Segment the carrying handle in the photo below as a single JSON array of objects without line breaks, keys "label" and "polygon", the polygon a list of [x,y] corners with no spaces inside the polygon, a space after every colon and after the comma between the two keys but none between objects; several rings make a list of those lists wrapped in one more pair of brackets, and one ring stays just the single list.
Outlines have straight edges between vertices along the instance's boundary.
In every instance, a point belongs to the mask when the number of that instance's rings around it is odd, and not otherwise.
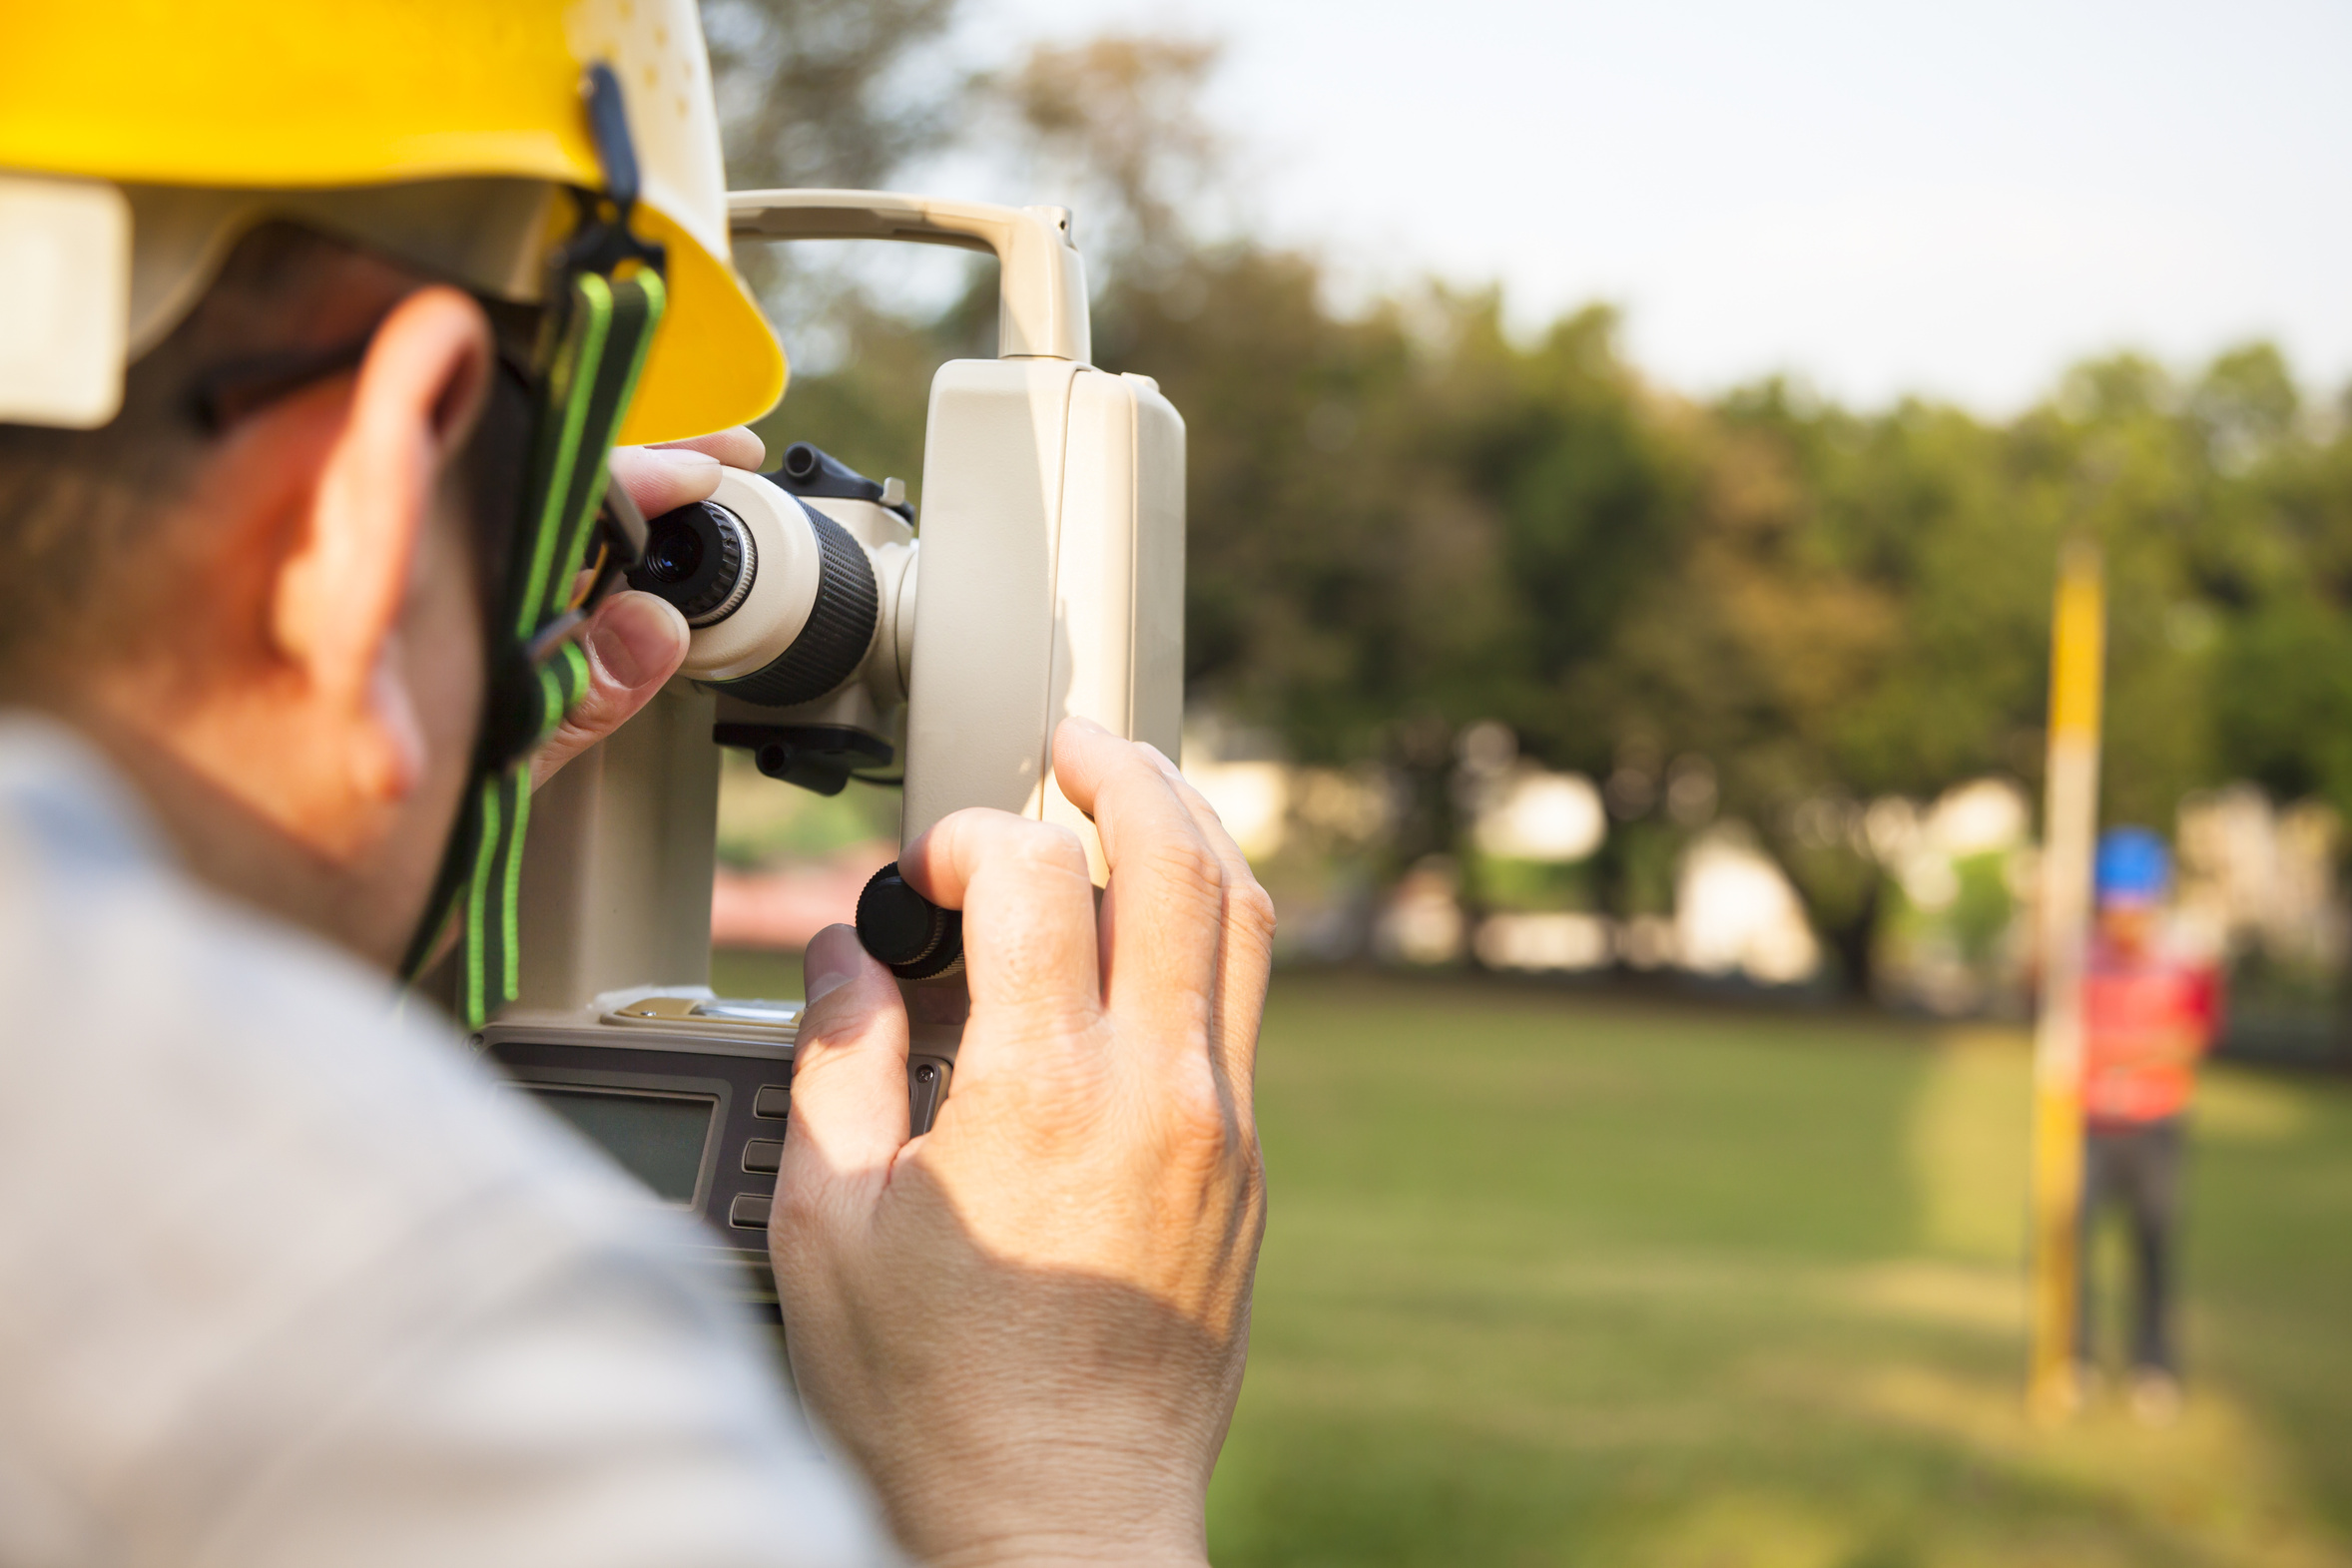
[{"label": "carrying handle", "polygon": [[730,230],[735,241],[846,240],[866,239],[939,245],[994,253],[1000,263],[999,358],[1040,357],[1089,363],[1091,350],[1089,314],[1083,261],[1070,242],[1070,215],[1067,209],[1042,206],[1014,208],[879,192],[840,190],[771,190],[730,194]]}]

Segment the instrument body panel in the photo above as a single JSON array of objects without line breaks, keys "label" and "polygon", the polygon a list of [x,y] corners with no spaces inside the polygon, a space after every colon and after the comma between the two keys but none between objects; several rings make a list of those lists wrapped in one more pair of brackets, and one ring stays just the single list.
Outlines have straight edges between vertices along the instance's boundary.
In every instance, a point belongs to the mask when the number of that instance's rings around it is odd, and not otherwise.
[{"label": "instrument body panel", "polygon": [[[501,1018],[477,1036],[479,1049],[517,1089],[529,1093],[604,1151],[647,1188],[647,1199],[697,1215],[708,1239],[694,1261],[722,1275],[728,1290],[774,1320],[778,1308],[765,1236],[787,1129],[795,1048],[791,1030],[714,1019],[697,1029],[692,1018],[584,1023]],[[908,1067],[910,1130],[926,1132],[945,1095],[952,1069],[951,1055],[916,1054]]]}]

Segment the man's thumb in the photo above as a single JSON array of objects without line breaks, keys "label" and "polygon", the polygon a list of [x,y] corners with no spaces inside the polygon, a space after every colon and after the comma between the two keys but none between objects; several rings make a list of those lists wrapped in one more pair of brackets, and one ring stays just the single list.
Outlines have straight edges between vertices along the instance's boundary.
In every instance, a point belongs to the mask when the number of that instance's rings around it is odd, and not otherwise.
[{"label": "man's thumb", "polygon": [[822,1203],[844,1186],[878,1185],[908,1138],[909,1114],[906,1074],[908,1027],[897,985],[887,970],[865,952],[853,927],[835,924],[815,937],[806,953],[809,1005],[799,1025],[786,1144],[778,1191],[778,1212],[798,1202]]},{"label": "man's thumb", "polygon": [[598,608],[582,639],[589,656],[590,683],[557,730],[534,755],[532,784],[536,789],[580,752],[603,740],[641,709],[679,669],[688,651],[690,631],[677,609],[651,594],[623,590]]}]

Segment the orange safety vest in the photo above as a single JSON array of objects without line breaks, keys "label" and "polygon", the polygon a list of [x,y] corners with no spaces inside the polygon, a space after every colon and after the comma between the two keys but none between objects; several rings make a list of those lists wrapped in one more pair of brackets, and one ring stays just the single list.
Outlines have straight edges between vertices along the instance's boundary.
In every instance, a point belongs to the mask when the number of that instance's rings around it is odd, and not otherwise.
[{"label": "orange safety vest", "polygon": [[2181,1114],[2192,1096],[2197,1061],[2212,1040],[2218,1008],[2219,979],[2214,969],[2154,953],[2130,960],[2094,940],[2085,986],[2085,1048],[2082,1104],[2085,1118],[2092,1123],[2142,1124]]}]

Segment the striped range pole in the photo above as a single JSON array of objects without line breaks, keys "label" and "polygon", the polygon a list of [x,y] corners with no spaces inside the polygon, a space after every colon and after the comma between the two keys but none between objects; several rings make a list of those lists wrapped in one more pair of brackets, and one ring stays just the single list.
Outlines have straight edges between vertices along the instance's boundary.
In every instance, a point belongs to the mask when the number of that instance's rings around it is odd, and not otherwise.
[{"label": "striped range pole", "polygon": [[2097,810],[2104,620],[2101,559],[2094,543],[2077,539],[2061,551],[2055,614],[2047,772],[2045,838],[2041,875],[2041,993],[2034,1072],[2030,1410],[2041,1420],[2061,1419],[2079,1404],[2074,1353],[2082,1161],[2083,980],[2091,901],[2091,873]]}]

